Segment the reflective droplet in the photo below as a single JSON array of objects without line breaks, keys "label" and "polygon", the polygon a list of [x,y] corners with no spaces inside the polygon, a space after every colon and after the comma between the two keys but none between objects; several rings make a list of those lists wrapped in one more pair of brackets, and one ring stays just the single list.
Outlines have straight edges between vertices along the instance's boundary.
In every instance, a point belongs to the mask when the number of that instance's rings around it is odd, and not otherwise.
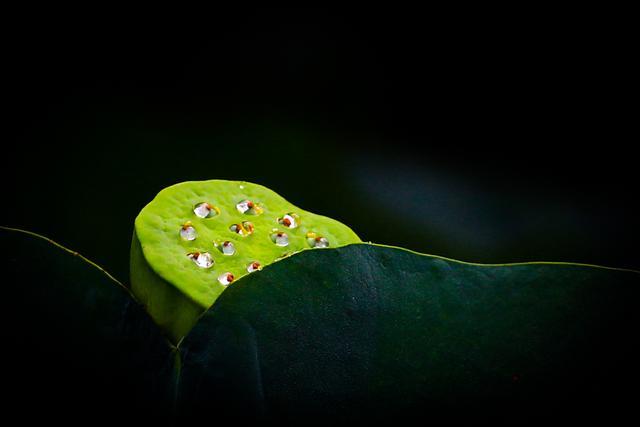
[{"label": "reflective droplet", "polygon": [[257,271],[261,269],[261,266],[259,262],[255,261],[253,262],[248,264],[247,269],[248,272],[251,273],[255,271]]},{"label": "reflective droplet", "polygon": [[235,247],[232,242],[228,241],[226,241],[222,243],[221,248],[222,253],[229,256],[234,255],[236,251]]},{"label": "reflective droplet", "polygon": [[324,237],[316,237],[315,240],[315,247],[318,248],[325,248],[329,247],[329,240]]},{"label": "reflective droplet", "polygon": [[329,247],[329,240],[324,237],[318,235],[317,233],[313,232],[309,232],[306,234],[307,242],[311,248],[324,248]]},{"label": "reflective droplet", "polygon": [[245,222],[242,222],[242,226],[244,229],[247,235],[252,234],[254,231],[254,226],[251,222],[247,221],[243,221]]},{"label": "reflective droplet", "polygon": [[196,229],[192,226],[191,222],[187,222],[181,227],[180,231],[180,235],[182,239],[188,241],[192,241],[196,239],[197,235]]},{"label": "reflective droplet", "polygon": [[278,219],[278,223],[286,227],[291,229],[296,228],[299,224],[299,217],[297,214],[293,213],[290,213],[286,214],[282,217]]},{"label": "reflective droplet", "polygon": [[285,247],[283,246],[288,246],[289,242],[289,238],[287,234],[283,232],[278,232],[271,233],[271,238],[274,243],[278,246]]},{"label": "reflective droplet", "polygon": [[254,229],[254,227],[252,223],[248,221],[245,221],[240,224],[234,224],[229,227],[229,230],[238,234],[244,237],[245,237],[253,233]]},{"label": "reflective droplet", "polygon": [[262,207],[252,201],[248,200],[244,200],[235,205],[238,211],[243,214],[256,215],[260,215],[263,211]]},{"label": "reflective droplet", "polygon": [[216,216],[220,212],[218,208],[206,202],[202,202],[195,205],[194,210],[195,215],[201,218],[210,218]]},{"label": "reflective droplet", "polygon": [[238,203],[237,203],[236,207],[239,212],[244,214],[245,213],[253,206],[253,203],[247,200],[244,200]]},{"label": "reflective droplet", "polygon": [[229,228],[229,230],[233,232],[243,236],[245,235],[245,231],[241,224],[232,224]]},{"label": "reflective droplet", "polygon": [[218,281],[223,285],[226,286],[233,282],[234,280],[234,275],[229,272],[225,272],[218,277]]},{"label": "reflective droplet", "polygon": [[188,253],[187,255],[195,264],[202,268],[209,268],[214,265],[214,261],[210,254],[206,252],[201,253],[199,252]]}]

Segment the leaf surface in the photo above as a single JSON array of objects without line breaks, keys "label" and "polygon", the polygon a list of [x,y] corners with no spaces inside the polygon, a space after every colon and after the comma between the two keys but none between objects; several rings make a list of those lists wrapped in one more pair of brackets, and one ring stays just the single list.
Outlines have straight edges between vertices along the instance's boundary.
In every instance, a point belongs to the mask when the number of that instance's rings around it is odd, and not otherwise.
[{"label": "leaf surface", "polygon": [[181,413],[198,414],[225,398],[226,409],[243,414],[341,416],[357,418],[421,413],[425,419],[457,420],[482,418],[529,419],[559,412],[567,417],[602,415],[614,410],[617,416],[630,408],[630,397],[622,388],[636,365],[637,352],[630,343],[639,319],[630,302],[638,300],[639,273],[574,264],[533,263],[496,266],[474,265],[384,246],[357,244],[335,249],[305,252],[273,264],[231,286],[204,315],[182,343],[183,365],[179,393]]},{"label": "leaf surface", "polygon": [[242,181],[210,180],[183,182],[163,189],[140,213],[136,219],[131,248],[131,281],[132,291],[154,319],[176,344],[187,334],[199,316],[208,308],[233,280],[238,280],[250,272],[249,267],[255,265],[255,271],[277,260],[297,252],[322,247],[336,247],[360,241],[357,235],[347,226],[335,220],[300,209],[273,191],[260,185]]},{"label": "leaf surface", "polygon": [[103,419],[125,418],[134,414],[153,418],[170,412],[172,407],[160,403],[172,399],[175,354],[173,348],[143,309],[120,283],[99,267],[79,255],[47,239],[29,232],[0,228],[0,234],[4,256],[3,269],[3,308],[1,316],[3,330],[4,388],[7,392],[3,399],[7,409],[23,416],[38,414],[54,419],[77,420],[88,414]]}]

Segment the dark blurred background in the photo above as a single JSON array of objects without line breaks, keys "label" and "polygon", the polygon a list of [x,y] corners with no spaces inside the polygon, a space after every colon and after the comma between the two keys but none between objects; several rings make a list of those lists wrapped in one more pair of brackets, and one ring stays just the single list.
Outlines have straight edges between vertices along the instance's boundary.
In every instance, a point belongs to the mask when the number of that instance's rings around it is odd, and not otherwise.
[{"label": "dark blurred background", "polygon": [[7,15],[3,33],[3,91],[4,109],[2,224],[36,231],[84,254],[124,279],[128,276],[128,253],[133,221],[139,210],[162,188],[181,181],[220,178],[253,181],[272,188],[300,207],[338,219],[350,225],[363,239],[468,261],[496,263],[536,260],[574,261],[640,269],[635,244],[638,240],[637,157],[630,144],[637,140],[637,115],[633,115],[635,68],[630,24],[598,11],[549,11],[461,10],[450,12],[367,10],[270,9],[266,10],[219,10],[160,18],[150,13],[121,20],[96,12],[77,18],[78,11]]}]

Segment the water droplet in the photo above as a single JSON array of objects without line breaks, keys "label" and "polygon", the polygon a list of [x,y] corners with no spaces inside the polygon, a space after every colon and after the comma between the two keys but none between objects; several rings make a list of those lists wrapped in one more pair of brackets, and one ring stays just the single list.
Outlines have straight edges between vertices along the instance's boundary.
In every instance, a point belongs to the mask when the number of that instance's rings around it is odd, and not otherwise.
[{"label": "water droplet", "polygon": [[190,259],[194,261],[195,264],[202,268],[209,268],[214,265],[214,261],[210,254],[206,252],[201,253],[199,252],[188,253],[187,255]]},{"label": "water droplet", "polygon": [[252,201],[248,200],[243,200],[236,205],[237,210],[242,214],[255,215],[259,215],[263,213],[263,208],[258,205]]},{"label": "water droplet", "polygon": [[232,224],[229,228],[229,230],[233,232],[243,236],[245,235],[245,231],[241,224]]},{"label": "water droplet", "polygon": [[278,219],[278,223],[288,228],[292,229],[298,227],[299,223],[299,217],[297,214],[293,213],[290,213],[286,214],[282,217]]},{"label": "water droplet", "polygon": [[226,272],[221,274],[218,278],[218,280],[222,285],[226,286],[233,282],[234,280],[234,275],[229,272]]},{"label": "water droplet", "polygon": [[318,235],[317,233],[313,232],[308,232],[306,235],[307,241],[310,247],[315,248],[324,248],[329,247],[329,242],[327,238]]},{"label": "water droplet", "polygon": [[235,247],[232,242],[228,241],[225,241],[221,246],[222,253],[225,255],[234,255],[236,251]]},{"label": "water droplet", "polygon": [[247,200],[243,200],[236,205],[237,210],[241,213],[245,213],[254,206],[252,201]]},{"label": "water droplet", "polygon": [[289,238],[287,234],[283,232],[277,231],[273,233],[272,232],[271,237],[272,241],[278,246],[284,247],[289,245]]},{"label": "water droplet", "polygon": [[229,230],[238,234],[244,237],[248,236],[254,232],[254,227],[252,223],[248,221],[245,221],[240,224],[234,224],[229,227]]},{"label": "water droplet", "polygon": [[181,227],[180,231],[180,235],[182,239],[188,241],[192,241],[196,239],[197,235],[196,229],[192,226],[191,222],[187,222]]},{"label": "water droplet", "polygon": [[220,213],[220,209],[206,202],[202,202],[195,205],[194,210],[195,215],[201,218],[210,218],[215,216]]},{"label": "water droplet", "polygon": [[245,230],[247,235],[252,234],[254,231],[254,226],[251,222],[247,221],[243,221],[245,222],[242,222],[242,225]]},{"label": "water droplet", "polygon": [[315,247],[318,248],[325,248],[329,247],[329,240],[324,237],[316,237],[315,240]]},{"label": "water droplet", "polygon": [[247,269],[248,272],[251,273],[255,271],[257,271],[261,269],[261,266],[259,262],[255,261],[253,262],[248,264]]}]

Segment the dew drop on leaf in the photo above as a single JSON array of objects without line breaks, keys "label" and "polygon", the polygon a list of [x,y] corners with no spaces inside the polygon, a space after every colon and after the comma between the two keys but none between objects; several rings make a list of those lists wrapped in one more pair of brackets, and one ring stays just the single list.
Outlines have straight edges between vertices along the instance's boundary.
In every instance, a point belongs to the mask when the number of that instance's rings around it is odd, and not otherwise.
[{"label": "dew drop on leaf", "polygon": [[289,245],[289,238],[287,234],[283,232],[277,231],[273,233],[272,232],[271,237],[272,241],[278,246],[284,247]]},{"label": "dew drop on leaf", "polygon": [[245,222],[242,222],[242,227],[244,228],[246,235],[252,234],[254,231],[254,226],[251,222],[247,221],[243,221]]},{"label": "dew drop on leaf", "polygon": [[243,200],[235,205],[239,212],[243,214],[254,215],[260,215],[263,211],[262,207],[250,200]]},{"label": "dew drop on leaf", "polygon": [[261,269],[261,266],[259,262],[255,261],[250,263],[247,266],[247,271],[250,273]]},{"label": "dew drop on leaf", "polygon": [[244,237],[245,237],[253,233],[254,229],[254,227],[252,223],[248,221],[245,221],[240,224],[234,224],[229,227],[229,230],[238,234]]},{"label": "dew drop on leaf", "polygon": [[289,213],[287,214],[286,214],[282,217],[278,219],[278,223],[288,228],[292,229],[298,227],[299,223],[299,216],[294,213]]},{"label": "dew drop on leaf", "polygon": [[197,265],[202,268],[209,268],[214,265],[214,261],[210,254],[206,252],[193,252],[186,255]]},{"label": "dew drop on leaf", "polygon": [[236,251],[235,247],[232,242],[228,241],[225,241],[221,246],[221,250],[224,255],[234,255]]},{"label": "dew drop on leaf", "polygon": [[221,274],[218,278],[219,283],[220,283],[225,286],[226,286],[233,282],[234,280],[234,276],[230,272],[226,272]]},{"label": "dew drop on leaf", "polygon": [[325,248],[329,247],[329,240],[324,237],[316,237],[314,240],[314,247],[319,248]]},{"label": "dew drop on leaf", "polygon": [[206,202],[203,202],[196,205],[193,210],[195,215],[201,218],[208,218],[216,216],[219,212],[219,209]]},{"label": "dew drop on leaf", "polygon": [[245,231],[241,225],[242,224],[232,224],[229,228],[229,230],[233,232],[243,236],[245,235]]},{"label": "dew drop on leaf", "polygon": [[196,239],[197,235],[197,233],[195,229],[190,222],[187,222],[181,227],[180,232],[180,236],[183,240],[188,241],[192,241]]},{"label": "dew drop on leaf", "polygon": [[306,234],[307,242],[311,248],[325,248],[330,246],[329,242],[327,238],[321,236],[314,232],[309,232]]}]

